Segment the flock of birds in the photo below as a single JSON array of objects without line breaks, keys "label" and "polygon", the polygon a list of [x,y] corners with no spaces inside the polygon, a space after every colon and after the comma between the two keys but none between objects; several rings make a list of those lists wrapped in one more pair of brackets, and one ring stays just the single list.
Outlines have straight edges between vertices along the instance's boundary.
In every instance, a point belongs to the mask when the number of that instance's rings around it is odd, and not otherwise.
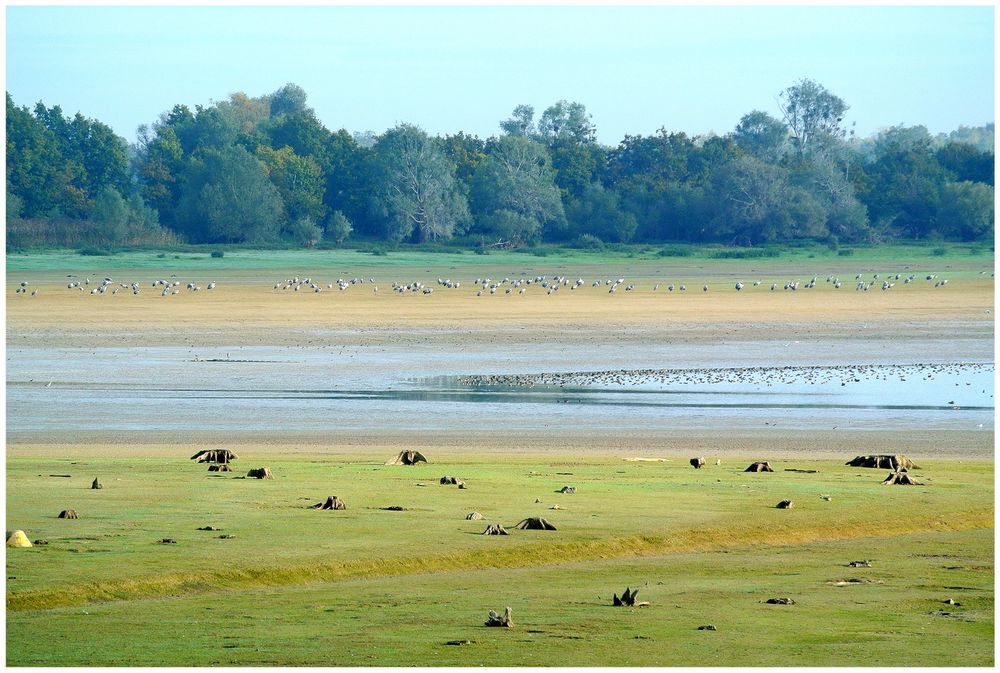
[{"label": "flock of birds", "polygon": [[679,368],[588,371],[528,374],[496,374],[463,376],[457,380],[460,385],[474,387],[566,387],[676,385],[750,384],[770,387],[776,384],[839,384],[844,386],[865,381],[901,381],[932,380],[943,377],[958,377],[993,371],[993,363],[918,363],[914,364],[863,364],[812,366],[762,366],[731,368]]},{"label": "flock of birds", "polygon": [[[139,281],[125,282],[115,282],[110,276],[92,283],[90,277],[86,277],[82,280],[67,282],[67,289],[96,296],[108,294],[116,295],[122,290],[131,291],[131,295],[139,295],[143,286]],[[181,291],[180,286],[182,282],[175,280],[158,279],[150,284],[153,289],[160,289],[161,296],[179,295]],[[28,294],[28,281],[21,281],[16,289],[15,294]],[[186,286],[187,291],[196,292],[202,290],[202,286],[189,281]],[[214,290],[217,284],[213,281],[204,286],[208,290]],[[31,292],[31,296],[37,296],[40,289],[34,288]]]},{"label": "flock of birds", "polygon": [[[296,276],[274,282],[273,290],[290,290],[297,292],[304,288],[317,293],[324,291],[322,285],[313,281],[312,277],[303,277]],[[336,282],[337,287],[341,291],[347,290],[351,285],[361,285],[366,282],[364,278],[355,277],[348,280],[339,277]],[[375,293],[379,290],[374,285],[374,278],[369,278],[369,283],[373,285]],[[333,290],[334,284],[332,283],[328,283],[326,289]]]},{"label": "flock of birds", "polygon": [[[531,277],[494,279],[487,277],[478,277],[472,281],[476,296],[503,294],[508,295],[524,295],[533,284],[550,296],[565,288],[574,291],[588,284],[583,278],[572,279],[566,275],[538,275]],[[297,292],[304,288],[317,293],[323,291],[324,287],[309,277],[304,278],[296,277],[279,280],[273,286],[273,290],[291,290]],[[392,291],[398,294],[413,293],[429,295],[435,291],[434,285],[415,280],[408,282],[393,281],[391,285]],[[593,288],[606,287],[609,294],[616,294],[620,287],[627,293],[637,289],[636,282],[627,282],[624,277],[593,280],[589,285]],[[366,283],[364,278],[355,277],[350,279],[338,278],[336,283],[328,283],[325,289],[333,289],[335,285],[341,292]],[[882,279],[881,289],[885,291],[895,287],[897,280],[909,284],[917,279],[916,273],[905,277],[898,273]],[[878,283],[881,274],[875,273],[870,280],[860,273],[855,276],[856,290],[866,292]],[[815,288],[818,282],[818,275],[803,284],[798,280],[789,280],[783,284],[784,291]],[[462,287],[462,282],[438,277],[436,283],[437,289],[457,290]],[[684,283],[669,283],[664,287],[668,293],[688,291]],[[934,287],[943,287],[948,283],[948,279],[938,279],[937,274],[927,274],[926,281],[936,280]],[[840,289],[842,285],[840,278],[831,275],[825,280],[836,289]],[[375,294],[379,291],[374,278],[369,278],[367,282]],[[742,291],[746,284],[742,281],[737,281],[734,286],[736,291]],[[653,293],[659,291],[663,283],[655,283],[652,288]],[[763,285],[763,281],[757,280],[752,283],[753,288]],[[777,291],[778,283],[770,283],[770,291]],[[703,284],[702,292],[709,292],[709,285]]]},{"label": "flock of birds", "polygon": [[[589,283],[582,278],[571,279],[563,274],[494,279],[483,276],[471,282],[476,296],[524,294],[533,286],[550,296],[564,289],[575,292]],[[316,293],[337,288],[341,293],[353,287],[368,285],[375,294],[380,290],[373,277],[339,278],[334,282],[324,284],[309,277],[294,276],[273,282],[273,291],[309,291]],[[114,282],[111,277],[92,283],[89,277],[82,280],[69,281],[66,288],[94,295],[117,294],[123,289],[139,296],[143,282]],[[854,279],[856,291],[865,292],[880,287],[882,291],[892,290],[900,281],[904,286],[919,281],[917,274],[904,275],[897,273],[885,276],[875,273],[869,276],[858,272]],[[438,277],[436,283],[426,283],[416,280],[408,282],[396,281],[391,283],[392,292],[399,294],[413,293],[430,296],[436,289],[457,290],[463,288],[463,282]],[[591,288],[606,288],[608,293],[614,295],[621,289],[627,293],[637,289],[637,283],[621,277],[592,280],[589,284]],[[817,275],[807,281],[789,280],[780,285],[777,281],[769,283],[769,290],[774,293],[780,287],[785,291],[796,292],[800,289],[813,289],[820,281]],[[151,287],[165,297],[182,293],[181,281],[171,278],[152,281]],[[686,284],[671,282],[665,285],[657,282],[651,288],[654,294],[664,288],[667,293],[687,292]],[[947,287],[948,279],[927,273],[922,280],[934,283],[935,288]],[[840,289],[844,283],[839,277],[831,275],[824,281],[834,289]],[[22,280],[14,290],[17,295],[29,295],[29,283]],[[196,293],[204,288],[196,282],[188,282],[185,289]],[[732,287],[739,293],[749,286],[740,279]],[[768,287],[765,281],[755,280],[750,283],[751,288]],[[214,281],[205,285],[205,289],[212,290],[217,286]],[[30,289],[30,296],[38,296],[38,287]],[[709,292],[710,284],[702,284],[702,292]]]}]

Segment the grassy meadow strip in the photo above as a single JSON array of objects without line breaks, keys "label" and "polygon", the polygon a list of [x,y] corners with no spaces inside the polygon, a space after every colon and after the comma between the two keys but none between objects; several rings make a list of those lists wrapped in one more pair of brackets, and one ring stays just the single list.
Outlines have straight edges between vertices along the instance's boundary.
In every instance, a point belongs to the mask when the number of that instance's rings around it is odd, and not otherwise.
[{"label": "grassy meadow strip", "polygon": [[[204,466],[163,459],[90,459],[71,466],[64,460],[17,459],[8,463],[8,520],[50,544],[8,554],[8,611],[22,611],[99,602],[349,579],[490,568],[546,566],[570,560],[607,559],[899,535],[923,531],[959,531],[993,526],[992,463],[936,461],[913,473],[924,486],[902,488],[881,486],[884,471],[853,468],[828,461],[795,461],[796,466],[819,470],[814,474],[783,472],[786,462],[776,463],[776,474],[747,474],[737,459],[696,471],[685,465],[591,459],[559,461],[547,456],[539,460],[498,458],[497,462],[453,460],[410,468],[292,457],[269,461],[278,479],[264,482],[204,474]],[[489,522],[509,526],[527,516],[545,516],[560,528],[554,533],[515,531],[507,538],[479,536]],[[83,484],[46,476],[62,470],[118,476],[101,491],[88,491]],[[318,512],[308,507],[335,493],[350,505],[345,512]],[[82,517],[72,522],[54,518],[60,508],[47,503],[72,503]],[[436,483],[443,473],[460,475],[470,488],[461,490]],[[226,541],[196,528],[213,523],[235,538]],[[773,505],[788,497],[797,504],[791,511],[776,510]],[[553,492],[571,482],[578,490],[574,495]],[[465,521],[468,511],[482,511],[484,521]],[[391,504],[405,506],[402,512],[380,511]],[[156,544],[166,536],[179,541],[177,545]]]},{"label": "grassy meadow strip", "polygon": [[[837,527],[795,525],[784,523],[681,530],[659,535],[640,535],[584,542],[522,545],[512,549],[479,550],[409,558],[364,560],[277,567],[256,567],[218,568],[199,573],[144,577],[44,590],[7,593],[7,609],[14,612],[113,601],[195,594],[223,590],[240,590],[317,582],[332,582],[363,577],[386,577],[495,568],[523,568],[562,564],[567,560],[603,560],[680,553],[706,552],[872,538],[866,521],[854,520]],[[907,517],[876,537],[886,544],[897,536],[929,531],[950,532],[990,528],[993,522],[992,512],[969,511],[919,518]]]},{"label": "grassy meadow strip", "polygon": [[[746,268],[768,268],[796,264],[823,272],[866,268],[874,264],[888,269],[911,265],[915,269],[978,269],[993,267],[993,250],[982,244],[902,244],[832,250],[824,246],[786,247],[771,249],[706,247],[681,244],[623,246],[613,250],[585,250],[553,246],[478,254],[469,250],[445,248],[434,250],[409,247],[378,254],[362,249],[309,250],[305,249],[278,250],[232,249],[223,251],[211,246],[178,250],[129,250],[101,255],[81,255],[77,250],[51,250],[8,252],[6,259],[8,272],[164,270],[238,273],[244,270],[270,270],[283,273],[368,273],[423,272],[426,268],[459,270],[528,268],[547,269],[569,266],[609,270],[648,269],[694,266],[707,269]],[[224,254],[213,257],[211,252]]]},{"label": "grassy meadow strip", "polygon": [[[989,666],[993,664],[993,533],[992,529],[923,533],[584,561],[568,556],[560,564],[356,578],[333,583],[269,587],[33,611],[8,613],[7,658],[8,665],[51,665],[316,666]],[[637,588],[646,608],[612,608],[610,595],[627,587]],[[514,629],[484,628],[487,610],[502,611],[511,606]],[[767,599],[791,597],[792,605],[768,605]],[[871,568],[847,567],[855,559],[870,559]]]}]

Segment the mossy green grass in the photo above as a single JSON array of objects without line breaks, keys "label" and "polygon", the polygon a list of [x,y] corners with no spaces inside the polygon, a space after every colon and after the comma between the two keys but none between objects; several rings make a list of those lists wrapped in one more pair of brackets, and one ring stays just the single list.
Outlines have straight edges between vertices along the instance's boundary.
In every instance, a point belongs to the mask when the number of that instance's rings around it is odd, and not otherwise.
[{"label": "mossy green grass", "polygon": [[431,269],[440,274],[448,270],[468,273],[536,269],[541,273],[564,267],[611,274],[630,272],[638,276],[654,276],[663,269],[695,269],[712,272],[781,269],[791,265],[821,273],[874,269],[900,271],[908,265],[916,269],[975,271],[992,268],[994,254],[988,245],[972,243],[916,243],[850,247],[850,256],[821,245],[775,247],[767,256],[734,259],[727,256],[748,250],[711,246],[681,245],[628,245],[606,250],[587,250],[550,246],[477,255],[468,250],[444,248],[433,250],[408,245],[379,256],[362,249],[316,250],[312,249],[266,250],[236,248],[226,250],[223,257],[211,257],[216,246],[188,247],[182,250],[129,250],[107,255],[81,255],[75,250],[9,251],[6,258],[8,272],[97,271],[151,270],[217,274],[239,278],[242,272],[315,273],[355,274],[421,272]]},{"label": "mossy green grass", "polygon": [[[429,453],[430,463],[411,467],[382,465],[391,455],[258,455],[243,449],[236,473],[209,473],[178,446],[177,457],[7,457],[7,524],[49,544],[7,551],[7,664],[12,665],[840,665],[991,665],[993,654],[993,462],[919,459],[918,486],[882,486],[886,471],[849,467],[836,460],[774,461],[775,473],[743,473],[753,456],[725,458],[698,471],[678,457],[659,462],[604,457],[538,455],[486,456],[444,450]],[[612,609],[610,593],[637,586],[650,607]],[[485,629],[486,612],[511,605],[515,629]],[[558,531],[510,530],[527,516],[545,516]],[[308,508],[334,494],[348,503],[346,512]],[[237,479],[259,464],[271,467],[275,480]],[[510,536],[479,535],[493,521],[507,526]],[[437,483],[446,474],[466,480],[466,490]],[[795,605],[768,605],[762,601],[778,596],[794,598]],[[78,521],[55,518],[66,507],[79,511]],[[871,559],[872,568],[846,567],[858,559]],[[482,522],[464,519],[471,510],[484,513]],[[795,502],[789,511],[774,508],[784,498]],[[95,476],[105,485],[100,491],[88,488]],[[564,485],[576,486],[575,494],[555,493]],[[445,645],[450,640],[472,640],[469,645]],[[708,623],[719,631],[697,631]]]}]

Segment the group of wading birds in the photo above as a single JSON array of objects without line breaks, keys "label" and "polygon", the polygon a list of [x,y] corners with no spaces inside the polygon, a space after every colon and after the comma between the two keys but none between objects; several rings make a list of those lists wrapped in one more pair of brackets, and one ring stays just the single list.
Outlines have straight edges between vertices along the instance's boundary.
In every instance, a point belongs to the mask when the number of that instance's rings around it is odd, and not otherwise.
[{"label": "group of wading birds", "polygon": [[[556,274],[503,279],[477,278],[472,282],[476,296],[503,294],[525,295],[533,284],[550,296],[565,288],[574,291],[589,284],[582,278],[571,280],[568,276]],[[342,293],[353,287],[368,285],[375,294],[380,290],[373,277],[339,278],[334,282],[324,284],[309,277],[293,276],[273,283],[272,289],[276,291],[309,292],[318,293],[336,288]],[[116,295],[122,290],[139,295],[144,284],[138,281],[116,282],[109,276],[92,283],[90,277],[67,282],[67,289],[96,296],[108,294]],[[870,278],[859,272],[855,277],[855,290],[865,292],[880,286],[882,291],[889,291],[899,282],[908,285],[918,280],[917,273],[904,276],[900,273],[883,276],[875,272]],[[463,286],[461,282],[439,277],[435,283],[427,284],[420,281],[400,282],[391,282],[391,291],[398,294],[413,293],[430,296],[436,289],[459,290]],[[618,276],[589,282],[590,288],[606,288],[609,294],[616,294],[619,288],[632,293],[638,285]],[[149,283],[150,287],[164,297],[180,295],[182,282],[171,275],[170,279],[158,279]],[[772,293],[780,287],[785,291],[816,288],[819,278],[814,275],[809,281],[789,280],[781,284],[771,281],[769,289]],[[654,283],[652,292],[659,292],[662,286],[667,293],[688,291],[685,283]],[[15,288],[15,295],[38,296],[39,288],[29,288],[28,281],[21,281]],[[947,287],[948,279],[941,278],[936,274],[926,274],[923,279],[928,282],[934,281],[934,288]],[[824,281],[835,289],[840,289],[843,283],[839,277],[831,275]],[[184,289],[196,293],[204,288],[197,282],[187,282]],[[730,287],[741,293],[748,285],[741,280]],[[766,281],[756,280],[749,284],[751,288],[766,287]],[[205,284],[204,289],[213,290],[216,286],[216,281]],[[709,284],[702,284],[702,292],[709,292]]]},{"label": "group of wading birds", "polygon": [[[903,382],[910,380],[933,380],[935,376],[947,375],[956,376],[988,372],[993,369],[992,363],[918,363],[914,364],[866,364],[844,365],[719,368],[689,368],[616,370],[522,374],[487,374],[463,376],[457,380],[462,385],[473,387],[571,387],[699,384],[703,385],[724,384],[750,384],[771,387],[777,384],[806,384],[817,385],[838,383],[842,386],[867,380],[886,381],[893,379]],[[964,386],[971,386],[971,382],[966,381]],[[954,406],[953,399],[947,405]]]},{"label": "group of wading birds", "polygon": [[[904,454],[859,456],[848,462],[850,466],[888,469],[892,470],[882,484],[907,485],[920,485],[907,474],[909,469],[919,469]],[[240,457],[228,449],[208,449],[197,452],[191,459],[208,464],[210,472],[232,472],[231,463]],[[620,598],[616,592],[611,602],[614,607],[645,607],[651,604],[647,601],[636,601],[638,590],[627,587]],[[414,450],[403,450],[393,459],[387,461],[386,465],[415,465],[428,462],[425,456]],[[36,540],[33,544],[22,530],[7,531],[7,547],[17,548],[48,544],[47,540]],[[518,529],[556,531],[557,527],[543,517],[527,517],[512,527]],[[503,615],[491,609],[484,626],[510,628],[514,626],[511,609],[508,605]],[[309,507],[318,510],[347,510],[347,504],[337,496],[330,496],[324,501]],[[242,478],[275,479],[269,467],[253,468]],[[744,472],[760,473],[775,472],[769,461],[755,461]],[[501,536],[510,534],[500,523],[487,525],[482,535]],[[457,485],[459,489],[466,489],[465,481],[453,476],[444,476],[438,481],[442,485]],[[794,605],[795,600],[785,597],[766,599],[765,604]],[[59,519],[80,519],[79,514],[73,509],[60,511]],[[690,459],[691,467],[702,469],[707,464],[704,456]],[[576,494],[576,486],[563,486],[557,493],[567,495]],[[872,567],[869,560],[847,562],[850,567]],[[793,508],[792,500],[783,500],[774,506],[779,509]],[[482,513],[474,511],[466,515],[467,520],[484,520]],[[710,624],[698,626],[698,630],[715,631],[717,626]],[[393,511],[406,511],[402,506],[388,506],[379,509]],[[161,538],[159,544],[178,544],[174,538]],[[446,643],[450,645],[472,644],[467,640],[457,640]],[[789,469],[785,472],[815,473],[816,470]],[[198,531],[221,531],[213,526],[202,526]],[[102,489],[99,480],[95,478],[90,489]],[[221,534],[218,539],[233,539],[233,535]],[[821,500],[832,501],[830,495],[820,495]],[[563,509],[557,504],[549,508],[553,510]],[[49,475],[67,477],[71,475]],[[536,504],[542,501],[536,498]]]},{"label": "group of wading birds", "polygon": [[[574,291],[588,284],[582,277],[572,281],[568,276],[556,274],[550,277],[546,275],[537,275],[533,277],[493,279],[486,277],[476,278],[471,284],[476,288],[476,296],[495,295],[502,290],[503,294],[525,295],[529,287],[536,285],[549,295],[556,294],[562,287]],[[272,289],[299,291],[304,288],[317,293],[323,291],[323,287],[309,278],[285,278],[275,283]],[[434,293],[435,287],[419,281],[404,282],[394,281],[391,285],[392,291],[399,294],[414,293],[428,295]],[[623,276],[615,279],[594,280],[589,284],[593,288],[606,287],[609,294],[615,294],[621,286],[626,293],[636,289],[636,282],[627,282]],[[891,289],[902,279],[904,284],[909,284],[917,279],[916,273],[903,278],[900,272],[882,279],[881,287],[883,291]],[[867,292],[880,279],[880,274],[874,273],[871,280],[866,280],[862,273],[855,276],[857,290]],[[354,277],[350,279],[338,278],[336,284],[339,291],[346,291],[352,286],[365,284],[365,278]],[[440,277],[435,281],[439,289],[456,290],[462,288],[462,282]],[[665,286],[667,293],[688,291],[684,283],[670,283]],[[948,279],[939,279],[936,274],[926,274],[926,281],[935,281],[934,287],[942,287],[948,284]],[[801,285],[799,280],[789,280],[782,285],[785,291],[797,291]],[[840,278],[831,275],[825,280],[836,289],[840,289],[842,285]],[[800,287],[805,289],[815,288],[819,276],[815,276]],[[737,281],[733,287],[738,292],[743,290],[746,285],[743,281]],[[379,292],[374,278],[369,278],[368,283],[374,292]],[[652,288],[653,293],[659,291],[663,283],[656,283]],[[776,291],[779,283],[771,282],[769,291]],[[765,282],[758,280],[752,283],[753,288],[761,286]],[[709,285],[705,283],[702,287],[703,292],[709,292]],[[333,289],[334,283],[328,283],[325,289]]]},{"label": "group of wading birds", "polygon": [[[74,290],[96,296],[108,294],[116,295],[122,290],[129,290],[133,296],[141,293],[142,284],[136,281],[128,282],[116,282],[110,277],[106,277],[92,284],[90,277],[86,277],[81,281],[70,281],[67,285],[67,289]],[[161,290],[161,296],[177,295],[181,293],[181,281],[159,279],[151,283],[151,288]],[[28,281],[21,281],[14,293],[19,294],[28,294]],[[202,290],[202,286],[192,282],[188,282],[185,289],[191,292],[197,292]],[[208,283],[204,288],[208,290],[214,290],[217,284],[213,281]],[[38,296],[39,289],[35,288],[31,290],[31,296]]]}]

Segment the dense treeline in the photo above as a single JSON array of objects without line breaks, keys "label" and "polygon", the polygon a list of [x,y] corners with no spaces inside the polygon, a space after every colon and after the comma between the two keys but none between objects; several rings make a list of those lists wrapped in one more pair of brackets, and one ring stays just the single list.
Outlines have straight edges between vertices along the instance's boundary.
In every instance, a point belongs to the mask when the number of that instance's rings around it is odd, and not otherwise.
[{"label": "dense treeline", "polygon": [[848,104],[819,84],[804,78],[779,94],[779,117],[757,110],[745,114],[730,134],[695,137],[663,129],[650,136],[626,136],[615,148],[599,145],[591,117],[581,103],[558,101],[536,118],[533,107],[521,104],[499,126],[501,133],[485,140],[461,133],[434,138],[412,124],[401,124],[377,136],[327,130],[306,103],[306,93],[293,83],[258,99],[239,93],[208,107],[177,105],[140,131],[133,147],[100,122],[39,104],[31,111],[7,98],[7,233],[9,246],[125,245],[180,242],[314,245],[322,239],[339,244],[350,236],[395,242],[441,241],[456,238],[476,245],[503,241],[512,246],[543,241],[598,246],[601,242],[666,241],[751,245],[805,238],[841,242],[931,238],[957,240],[992,239],[994,224],[993,124],[934,137],[922,126],[890,128],[868,139],[857,139],[842,122]]}]

